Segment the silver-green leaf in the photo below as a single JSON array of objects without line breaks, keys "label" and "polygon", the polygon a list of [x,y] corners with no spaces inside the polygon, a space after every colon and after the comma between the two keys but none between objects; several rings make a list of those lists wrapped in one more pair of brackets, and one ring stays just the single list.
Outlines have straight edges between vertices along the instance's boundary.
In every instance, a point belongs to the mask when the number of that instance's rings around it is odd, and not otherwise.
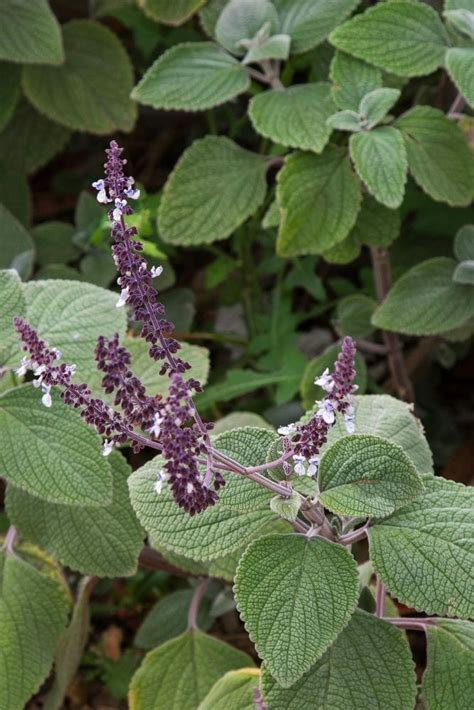
[{"label": "silver-green leaf", "polygon": [[399,207],[403,201],[407,169],[407,157],[403,138],[399,130],[392,127],[379,127],[374,130],[355,134],[350,137],[350,154],[357,172],[366,185],[369,191],[379,202],[392,209]]}]

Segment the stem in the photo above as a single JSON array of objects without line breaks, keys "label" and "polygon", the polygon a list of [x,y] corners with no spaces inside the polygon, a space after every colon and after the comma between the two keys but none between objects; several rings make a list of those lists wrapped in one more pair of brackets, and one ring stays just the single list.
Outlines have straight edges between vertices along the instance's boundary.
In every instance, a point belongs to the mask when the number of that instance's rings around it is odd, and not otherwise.
[{"label": "stem", "polygon": [[268,710],[267,705],[265,704],[259,687],[254,688],[254,702],[255,710]]},{"label": "stem", "polygon": [[276,156],[269,159],[266,164],[267,170],[276,167],[280,168],[284,163],[284,158],[279,156]]},{"label": "stem", "polygon": [[378,343],[374,343],[370,341],[362,339],[358,339],[356,342],[357,349],[364,351],[370,354],[374,354],[385,355],[387,354],[387,347],[384,345]]},{"label": "stem", "polygon": [[406,629],[415,630],[426,631],[428,627],[436,622],[437,617],[416,618],[404,617],[381,617],[383,621],[388,622],[397,627]]},{"label": "stem", "polygon": [[451,106],[448,112],[447,118],[456,120],[459,116],[465,104],[465,100],[463,96],[459,93],[458,93]]},{"label": "stem", "polygon": [[[400,341],[398,335],[393,332],[382,330],[384,340],[388,353],[388,363],[394,384],[400,398],[406,401],[413,401],[414,397],[412,385],[407,372]],[[371,247],[370,250],[374,274],[375,287],[378,299],[382,302],[387,295],[391,285],[391,273],[389,257],[387,250],[380,247]]]},{"label": "stem", "polygon": [[293,526],[296,532],[303,533],[301,534],[307,535],[311,528],[305,523],[299,519],[295,519],[292,523]]},{"label": "stem", "polygon": [[266,478],[259,473],[250,473],[245,476],[250,479],[278,495],[287,498],[291,496],[292,492],[291,488]]},{"label": "stem", "polygon": [[15,526],[11,525],[8,530],[5,537],[3,545],[1,549],[6,551],[7,554],[15,554],[13,549],[17,534],[17,530],[16,530]]},{"label": "stem", "polygon": [[376,608],[375,615],[380,618],[383,617],[384,610],[385,596],[385,587],[383,583],[379,577],[377,577],[376,586]]},{"label": "stem", "polygon": [[367,536],[368,531],[370,527],[370,523],[368,521],[363,527],[341,536],[337,538],[337,543],[344,545],[351,544],[360,540]]},{"label": "stem", "polygon": [[198,629],[197,621],[197,617],[201,601],[204,594],[209,583],[209,579],[205,578],[199,582],[195,589],[189,608],[188,613],[188,618],[187,629]]}]

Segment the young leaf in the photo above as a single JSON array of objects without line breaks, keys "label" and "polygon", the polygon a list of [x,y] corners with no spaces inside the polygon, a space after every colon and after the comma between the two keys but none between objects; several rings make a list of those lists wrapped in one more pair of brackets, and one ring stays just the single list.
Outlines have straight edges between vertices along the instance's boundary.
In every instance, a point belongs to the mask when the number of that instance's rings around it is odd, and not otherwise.
[{"label": "young leaf", "polygon": [[464,135],[460,128],[440,111],[429,106],[417,106],[398,119],[395,125],[403,134],[406,144],[409,170],[420,187],[435,200],[447,203],[454,206],[467,206],[472,200],[474,193],[474,160]]},{"label": "young leaf", "polygon": [[257,540],[250,544],[240,561],[237,571],[234,590],[239,611],[259,655],[274,678],[284,687],[290,687],[312,666],[347,624],[357,603],[358,589],[357,565],[346,549],[321,538],[308,539],[300,535],[271,535]]},{"label": "young leaf", "polygon": [[472,681],[474,674],[474,624],[469,622],[440,619],[427,627],[427,665],[423,676],[422,691],[422,698],[427,710],[444,710],[448,708],[455,710],[468,709],[474,705],[474,687]]},{"label": "young leaf", "polygon": [[223,47],[233,54],[242,55],[246,53],[244,46],[240,44],[240,40],[248,40],[254,38],[263,27],[268,24],[270,34],[275,34],[279,28],[279,19],[275,8],[270,0],[229,0],[220,14],[215,27],[216,38]]},{"label": "young leaf", "polygon": [[225,643],[203,633],[198,630],[189,630],[177,638],[169,641],[148,653],[132,680],[129,693],[130,710],[159,710],[175,708],[182,710],[195,710],[218,679],[226,672],[238,668],[252,666],[252,659],[246,654]]},{"label": "young leaf", "polygon": [[335,113],[327,119],[327,125],[332,129],[351,132],[357,132],[362,131],[361,118],[356,111],[348,110],[343,110]]},{"label": "young leaf", "polygon": [[470,48],[451,48],[447,51],[446,58],[446,66],[450,76],[454,83],[469,105],[474,109],[474,73],[472,68],[474,65],[474,49]]},{"label": "young leaf", "polygon": [[350,154],[357,172],[366,185],[369,191],[379,202],[392,209],[400,206],[403,200],[407,169],[407,161],[404,141],[400,131],[392,127],[381,127],[374,130],[355,134],[350,137]]},{"label": "young leaf", "polygon": [[[288,710],[292,708],[321,710],[341,708],[370,708],[374,710],[413,710],[416,696],[416,681],[410,648],[403,633],[390,624],[357,609],[349,622],[323,657],[294,685],[289,690],[279,686],[264,667],[262,686],[264,700],[272,710]],[[387,663],[387,657],[393,662]]]},{"label": "young leaf", "polygon": [[242,62],[243,65],[247,65],[254,62],[261,62],[270,59],[286,60],[289,55],[291,38],[287,35],[283,34],[278,34],[272,36],[265,40],[260,45],[250,46]]},{"label": "young leaf", "polygon": [[[132,505],[140,521],[150,536],[153,544],[197,561],[208,561],[222,557],[240,548],[275,517],[269,507],[270,493],[247,478],[231,473],[223,474],[227,484],[220,490],[218,503],[196,516],[191,517],[177,506],[166,486],[158,496],[154,490],[157,470],[163,465],[157,457],[133,473],[129,480],[129,485]],[[215,446],[244,465],[254,465],[265,462],[266,449],[275,438],[275,433],[265,429],[246,428],[223,433],[215,438]]]},{"label": "young leaf", "polygon": [[28,278],[32,272],[34,257],[34,244],[30,235],[25,228],[9,210],[2,204],[0,204],[0,268],[5,269],[15,269],[23,279]]},{"label": "young leaf", "polygon": [[0,636],[2,640],[0,647],[0,707],[11,710],[20,710],[24,708],[31,695],[35,693],[48,675],[52,665],[55,651],[66,624],[69,604],[64,587],[56,579],[41,572],[15,554],[0,554]]},{"label": "young leaf", "polygon": [[374,328],[371,323],[371,317],[373,312],[377,305],[375,300],[363,294],[358,293],[346,297],[339,301],[336,312],[338,329],[344,335],[349,335],[354,338],[364,338],[368,336],[373,332]]},{"label": "young leaf", "polygon": [[324,0],[273,0],[280,19],[280,31],[290,35],[292,40],[291,51],[295,53],[305,52],[321,43],[337,25],[343,21],[357,6],[361,0],[333,0],[329,3]]},{"label": "young leaf", "polygon": [[[314,405],[315,401],[324,397],[324,391],[318,386],[314,384],[315,378],[323,373],[326,368],[332,369],[336,361],[339,351],[339,346],[333,345],[307,363],[301,380],[300,389],[304,409],[311,409]],[[364,393],[367,383],[367,371],[363,357],[357,352],[355,362],[356,375],[355,382],[359,388],[359,392]]]},{"label": "young leaf", "polygon": [[256,131],[279,144],[304,150],[311,150],[317,153],[321,152],[329,139],[331,130],[326,126],[326,121],[336,109],[330,95],[330,84],[322,82],[300,86],[296,85],[284,90],[273,90],[260,93],[251,100],[249,107],[249,116]]},{"label": "young leaf", "polygon": [[5,62],[0,62],[0,132],[7,125],[13,114],[20,98],[21,92],[21,67]]},{"label": "young leaf", "polygon": [[171,3],[167,0],[138,0],[139,5],[147,16],[156,21],[167,25],[178,26],[186,22],[205,2],[205,0],[175,0]]},{"label": "young leaf", "polygon": [[196,710],[255,710],[254,693],[259,684],[260,672],[257,668],[243,668],[238,670],[229,671],[221,678],[214,685]]},{"label": "young leaf", "polygon": [[[421,473],[433,472],[433,464],[432,455],[420,421],[414,416],[411,405],[407,404],[388,395],[365,395],[354,397],[355,431],[359,434],[369,434],[381,437],[399,445],[412,461],[417,471]],[[348,436],[345,424],[340,418],[336,418],[336,424],[329,430],[328,441],[323,450],[332,445],[343,437]]]},{"label": "young leaf", "polygon": [[428,5],[410,0],[392,0],[391,2],[378,4],[353,18],[336,29],[330,36],[330,41],[337,48],[399,76],[418,76],[431,73],[442,64],[448,43],[448,37],[438,14]]},{"label": "young leaf", "polygon": [[41,403],[41,395],[29,384],[6,392],[0,398],[0,473],[6,480],[36,496],[52,502],[81,506],[97,507],[110,502],[112,483],[109,463],[101,454],[99,436],[83,422],[78,413],[64,403],[55,394],[52,408],[45,408]]},{"label": "young leaf", "polygon": [[338,50],[335,54],[330,66],[330,76],[332,83],[332,96],[337,106],[342,110],[350,110],[358,113],[361,100],[369,92],[382,87],[382,75],[380,69]]},{"label": "young leaf", "polygon": [[111,503],[97,507],[72,507],[68,505],[41,500],[9,484],[7,496],[8,515],[20,534],[51,554],[62,564],[82,573],[102,577],[117,577],[128,576],[136,572],[138,555],[143,545],[143,533],[131,507],[126,478],[132,472],[120,453],[113,451],[109,458],[113,476],[113,498]]},{"label": "young leaf", "polygon": [[21,281],[18,274],[15,270],[0,270],[0,291],[2,303],[2,307],[0,311],[0,364],[7,360],[10,349],[17,344],[17,334],[13,326],[13,318],[17,315],[24,317],[26,310],[26,305],[21,285]]},{"label": "young leaf", "polygon": [[63,65],[56,67],[26,67],[23,76],[23,88],[27,97],[36,109],[54,121],[69,128],[101,135],[105,135],[117,130],[131,131],[136,119],[136,107],[129,97],[133,84],[133,71],[127,53],[115,34],[100,23],[88,20],[73,20],[62,26],[66,58]]},{"label": "young leaf", "polygon": [[21,2],[21,0],[2,0],[1,6],[2,18],[2,30],[0,38],[0,58],[11,62],[45,64],[61,64],[64,60],[64,55],[61,36],[61,28],[50,8],[47,0],[35,0],[35,2]]},{"label": "young leaf", "polygon": [[453,282],[461,284],[467,284],[474,285],[474,260],[469,260],[460,263],[457,265],[453,274]]},{"label": "young leaf", "polygon": [[226,137],[208,136],[193,143],[182,155],[166,184],[158,214],[160,233],[165,241],[178,245],[198,245],[226,238],[262,204],[266,191],[266,162],[261,156],[243,149]]},{"label": "young leaf", "polygon": [[397,89],[385,88],[377,88],[364,95],[360,103],[359,112],[366,120],[368,124],[368,129],[372,128],[382,120],[400,97],[401,92]]},{"label": "young leaf", "polygon": [[380,437],[366,434],[358,434],[342,438],[327,449],[321,460],[319,472],[321,493],[320,499],[324,507],[338,514],[356,516],[380,516],[387,515],[418,496],[423,490],[423,484],[412,462],[400,446]]},{"label": "young leaf", "polygon": [[321,155],[305,153],[297,153],[290,155],[278,176],[277,194],[281,210],[281,220],[277,244],[277,252],[282,256],[318,254],[344,239],[355,223],[361,200],[360,187],[357,179],[352,172],[344,149],[329,144]]},{"label": "young leaf", "polygon": [[[469,4],[469,0],[466,0],[465,9],[459,9],[447,10],[443,12],[444,17],[457,29],[471,39],[474,39],[474,10],[467,9]],[[474,8],[474,6],[470,5]]]},{"label": "young leaf", "polygon": [[467,285],[456,284],[452,279],[456,264],[454,260],[444,257],[438,257],[418,264],[403,275],[395,284],[382,304],[375,312],[372,319],[373,324],[377,327],[413,335],[433,335],[445,332],[461,325],[472,315],[474,308],[474,289]]},{"label": "young leaf", "polygon": [[472,488],[440,478],[424,476],[425,492],[413,502],[400,509],[387,518],[378,521],[369,531],[370,558],[389,592],[403,603],[418,610],[442,616],[474,617],[474,596],[471,573],[474,561],[474,545],[471,531],[474,524],[474,497]]},{"label": "young leaf", "polygon": [[199,15],[200,24],[205,32],[209,37],[215,37],[215,29],[219,16],[228,2],[230,0],[208,0],[202,9],[200,10]]},{"label": "young leaf", "polygon": [[474,225],[464,225],[456,234],[454,242],[454,251],[456,258],[460,261],[474,260]]},{"label": "young leaf", "polygon": [[247,90],[251,84],[246,69],[236,60],[212,42],[178,44],[164,53],[147,71],[132,93],[132,98],[143,104],[163,109],[172,110],[199,111],[219,105]]}]

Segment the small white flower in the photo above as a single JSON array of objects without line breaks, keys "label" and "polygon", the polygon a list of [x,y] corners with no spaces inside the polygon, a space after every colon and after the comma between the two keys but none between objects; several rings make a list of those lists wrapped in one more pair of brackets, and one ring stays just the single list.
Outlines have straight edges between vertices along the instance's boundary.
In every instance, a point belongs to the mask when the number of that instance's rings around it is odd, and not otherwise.
[{"label": "small white flower", "polygon": [[158,438],[160,434],[161,430],[161,424],[163,420],[163,419],[158,413],[154,413],[152,425],[148,430],[155,438]]},{"label": "small white flower", "polygon": [[122,217],[124,209],[125,208],[127,204],[126,200],[125,200],[117,198],[115,200],[115,207],[112,213],[113,220],[116,221],[120,221],[121,217]]},{"label": "small white flower", "polygon": [[295,433],[297,428],[295,423],[291,423],[286,426],[282,426],[277,429],[278,434],[282,436],[291,436]]},{"label": "small white flower", "polygon": [[186,486],[186,489],[188,494],[192,494],[194,492],[195,488],[194,484],[192,482],[188,482]]},{"label": "small white flower", "polygon": [[62,355],[60,350],[56,348],[53,348],[51,351],[54,355],[57,360],[61,359]]},{"label": "small white flower", "polygon": [[103,179],[95,181],[92,185],[98,192],[96,199],[100,203],[105,204],[111,201],[108,197],[106,193],[105,184]]},{"label": "small white flower", "polygon": [[329,370],[327,367],[324,372],[318,377],[314,380],[314,384],[319,386],[327,392],[331,392],[334,386],[333,377],[329,374]]},{"label": "small white flower", "polygon": [[350,413],[346,413],[344,416],[344,420],[346,429],[349,434],[353,434],[355,431],[355,419],[354,415]]},{"label": "small white flower", "polygon": [[15,371],[15,372],[19,377],[23,377],[27,372],[31,363],[29,359],[25,356],[26,357],[23,357],[19,366]]},{"label": "small white flower", "polygon": [[44,373],[46,371],[46,367],[43,363],[43,365],[36,366],[34,370],[34,375],[37,377],[41,377]]},{"label": "small white flower", "polygon": [[122,307],[125,305],[128,299],[129,295],[129,288],[127,287],[123,289],[122,288],[120,296],[116,304],[116,308]]},{"label": "small white flower", "polygon": [[317,412],[317,415],[322,417],[324,421],[328,424],[333,424],[335,420],[334,403],[330,400],[326,400],[318,401],[319,408]]},{"label": "small white flower", "polygon": [[163,469],[160,469],[157,473],[156,477],[156,481],[154,485],[154,492],[158,494],[160,494],[163,488],[164,483],[168,480],[169,476],[168,474],[163,471]]},{"label": "small white flower", "polygon": [[159,265],[161,266],[154,267],[156,266],[152,266],[150,270],[151,276],[153,278],[159,277],[162,274],[163,270],[163,266]]},{"label": "small white flower", "polygon": [[296,454],[293,457],[294,462],[295,460],[294,471],[297,476],[304,476],[306,473],[306,460],[304,456]]},{"label": "small white flower", "polygon": [[309,464],[307,469],[306,470],[306,474],[308,477],[312,477],[316,475],[318,470],[320,460],[318,456],[314,456],[309,459]]},{"label": "small white flower", "polygon": [[65,370],[66,374],[72,376],[75,374],[77,368],[76,364],[72,364],[70,365],[66,365]]},{"label": "small white flower", "polygon": [[41,399],[42,403],[45,407],[50,408],[52,405],[52,399],[50,394],[51,386],[43,383],[42,382],[41,386],[43,393],[43,395]]},{"label": "small white flower", "polygon": [[140,191],[141,190],[130,187],[124,191],[127,196],[131,199],[137,200],[140,196]]},{"label": "small white flower", "polygon": [[102,452],[102,456],[106,457],[112,452],[113,448],[113,442],[110,440],[105,439],[103,443]]}]

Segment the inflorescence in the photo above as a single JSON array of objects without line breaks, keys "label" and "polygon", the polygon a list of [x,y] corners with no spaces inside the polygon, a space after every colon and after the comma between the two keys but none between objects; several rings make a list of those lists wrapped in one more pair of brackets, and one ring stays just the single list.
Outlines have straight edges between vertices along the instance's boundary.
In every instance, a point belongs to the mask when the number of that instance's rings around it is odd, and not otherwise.
[{"label": "inflorescence", "polygon": [[[33,384],[42,390],[42,404],[49,408],[52,404],[51,387],[60,387],[63,401],[78,409],[82,417],[104,437],[103,453],[108,456],[114,445],[130,441],[136,453],[146,446],[159,450],[164,460],[163,468],[157,471],[155,490],[160,493],[164,485],[168,484],[178,505],[192,515],[207,508],[218,500],[217,492],[225,481],[219,469],[225,468],[225,460],[212,447],[209,434],[213,424],[202,423],[191,396],[202,388],[196,379],[183,377],[191,366],[177,355],[181,345],[172,335],[174,326],[165,316],[164,306],[158,302],[153,280],[161,275],[162,267],[149,267],[142,256],[143,246],[136,238],[137,228],[127,226],[126,217],[134,212],[128,200],[138,199],[140,193],[134,186],[134,179],[123,174],[126,161],[121,158],[122,149],[113,140],[106,151],[105,178],[94,182],[99,202],[110,205],[108,216],[111,223],[112,253],[119,275],[117,282],[122,289],[116,307],[129,306],[136,321],[141,323],[140,335],[149,345],[149,354],[152,359],[161,363],[160,372],[171,380],[167,397],[148,395],[142,382],[131,371],[131,355],[119,342],[118,336],[98,338],[95,354],[98,369],[103,373],[102,386],[106,394],[113,395],[113,407],[93,395],[87,384],[74,384],[75,365],[60,363],[61,353],[47,344],[26,321],[16,316],[14,323],[27,355],[23,358],[17,373],[22,376],[32,369],[34,376]],[[351,338],[345,338],[332,375],[327,370],[314,381],[328,393],[307,423],[293,424],[278,430],[283,437],[283,466],[286,474],[315,476],[319,462],[318,455],[337,414],[343,415],[349,432],[353,431],[352,393],[357,389],[353,386],[355,346]],[[293,468],[288,462],[293,457]]]}]

